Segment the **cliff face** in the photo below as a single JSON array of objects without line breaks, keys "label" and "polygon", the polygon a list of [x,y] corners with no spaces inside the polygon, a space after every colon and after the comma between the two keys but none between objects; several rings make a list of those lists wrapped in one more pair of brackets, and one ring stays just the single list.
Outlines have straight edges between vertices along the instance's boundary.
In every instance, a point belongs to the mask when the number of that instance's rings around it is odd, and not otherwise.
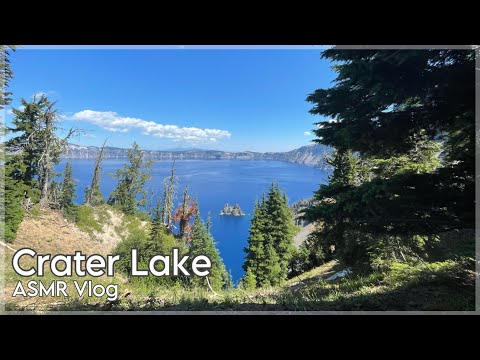
[{"label": "cliff face", "polygon": [[[323,158],[331,152],[330,148],[319,144],[312,144],[287,152],[269,152],[265,153],[253,152],[228,152],[213,150],[196,150],[174,151],[156,151],[144,150],[145,158],[156,160],[259,160],[274,160],[301,164],[323,168],[327,167]],[[65,156],[66,158],[89,159],[96,159],[101,148],[93,146],[81,146],[73,144],[69,144]],[[122,159],[127,158],[127,153],[128,149],[111,147],[106,147],[104,154],[104,159]]]}]

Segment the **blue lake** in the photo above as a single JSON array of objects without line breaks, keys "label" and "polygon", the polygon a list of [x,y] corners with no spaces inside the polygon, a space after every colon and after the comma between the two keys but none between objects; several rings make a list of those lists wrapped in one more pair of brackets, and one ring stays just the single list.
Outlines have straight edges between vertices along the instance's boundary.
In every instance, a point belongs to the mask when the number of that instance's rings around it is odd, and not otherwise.
[{"label": "blue lake", "polygon": [[[184,186],[188,185],[190,194],[197,196],[202,217],[206,219],[207,213],[211,211],[212,223],[211,231],[227,268],[231,273],[236,284],[243,274],[242,265],[245,257],[244,248],[247,244],[248,234],[251,216],[237,217],[219,216],[219,212],[227,202],[231,204],[238,203],[246,214],[252,214],[255,199],[260,197],[263,192],[267,192],[269,185],[273,182],[278,182],[281,189],[285,191],[290,204],[303,198],[311,197],[321,183],[325,183],[327,178],[327,172],[302,165],[272,161],[185,160],[176,162],[175,166],[179,184],[178,193],[175,205],[179,203]],[[77,183],[77,202],[82,204],[85,188],[90,185],[95,160],[85,159],[70,159],[73,170],[73,175]],[[104,160],[101,186],[101,190],[106,199],[115,186],[117,180],[108,175],[124,165],[125,160]],[[159,161],[152,166],[152,179],[147,185],[147,189],[161,193],[163,179],[168,176],[171,169],[171,161]],[[63,171],[65,160],[58,166],[57,171]]]}]

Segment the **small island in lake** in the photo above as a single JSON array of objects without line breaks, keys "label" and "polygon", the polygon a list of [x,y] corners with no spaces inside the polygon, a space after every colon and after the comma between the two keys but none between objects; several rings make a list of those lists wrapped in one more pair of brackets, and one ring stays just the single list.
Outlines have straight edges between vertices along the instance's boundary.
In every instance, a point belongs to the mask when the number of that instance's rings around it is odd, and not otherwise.
[{"label": "small island in lake", "polygon": [[232,206],[227,203],[224,207],[222,211],[220,213],[221,216],[225,215],[226,216],[245,216],[238,204],[236,204],[233,206]]}]

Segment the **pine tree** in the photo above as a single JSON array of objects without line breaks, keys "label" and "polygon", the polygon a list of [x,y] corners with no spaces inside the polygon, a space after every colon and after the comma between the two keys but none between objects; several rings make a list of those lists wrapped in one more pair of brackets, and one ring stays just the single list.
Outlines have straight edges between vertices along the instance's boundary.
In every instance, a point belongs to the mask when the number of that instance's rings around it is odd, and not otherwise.
[{"label": "pine tree", "polygon": [[[214,240],[210,232],[201,218],[199,212],[197,211],[195,216],[193,225],[192,227],[191,240],[189,248],[189,258],[190,260],[200,255],[205,255],[210,259],[212,266],[208,278],[213,290],[224,290],[232,287],[231,275],[226,270],[225,266],[217,248],[216,248]],[[208,288],[208,284],[205,277],[200,277],[194,276],[191,281],[193,285]]]},{"label": "pine tree", "polygon": [[[380,253],[385,244],[390,244],[387,252],[394,255],[418,236],[430,236],[455,229],[474,228],[474,174],[475,142],[474,121],[475,67],[473,50],[348,50],[328,49],[322,56],[336,62],[334,69],[338,73],[335,86],[328,89],[318,89],[306,99],[313,103],[312,114],[319,114],[334,120],[316,123],[316,142],[337,148],[337,161],[334,165],[334,178],[326,185],[322,185],[316,195],[318,203],[306,213],[312,220],[321,224],[316,242],[323,242],[324,248],[333,248],[343,261],[350,264],[372,264],[372,254]],[[341,159],[342,153],[349,157],[348,151],[355,153],[357,174],[350,173],[349,164]],[[346,176],[339,176],[340,171],[355,178],[353,182]],[[441,160],[438,155],[442,144],[444,152]]]},{"label": "pine tree", "polygon": [[254,212],[250,228],[250,235],[248,241],[248,247],[244,249],[247,254],[243,267],[245,271],[251,277],[248,281],[251,283],[255,281],[257,287],[268,286],[275,286],[282,283],[287,277],[289,264],[294,252],[293,237],[295,233],[295,226],[293,214],[288,206],[286,195],[279,189],[278,185],[271,184],[267,197],[262,196],[262,201],[255,204]]},{"label": "pine tree", "polygon": [[281,259],[274,246],[272,243],[267,243],[265,250],[265,266],[268,271],[268,281],[264,283],[260,283],[261,286],[267,286],[265,285],[276,286],[282,284],[286,277],[286,273],[284,276],[284,270],[282,267]]},{"label": "pine tree", "polygon": [[240,282],[240,288],[247,290],[255,289],[257,283],[256,278],[252,271],[249,269],[248,269],[243,277]]},{"label": "pine tree", "polygon": [[[288,274],[288,266],[294,250],[293,238],[295,234],[296,229],[292,212],[288,205],[286,194],[280,190],[278,184],[274,185],[272,184],[270,188],[266,204],[266,212],[268,215],[268,221],[265,235],[268,244],[272,246],[275,252],[278,256],[279,270],[277,276],[277,268],[272,272],[271,279],[272,285],[275,283],[280,283],[286,279]],[[271,255],[267,247],[267,258]]]},{"label": "pine tree", "polygon": [[[60,162],[60,156],[65,149],[69,138],[78,131],[71,128],[66,137],[60,138],[56,133],[58,129],[58,115],[56,110],[54,109],[55,103],[48,100],[46,96],[42,95],[39,99],[35,95],[32,102],[27,102],[24,98],[21,101],[24,110],[12,109],[15,118],[12,120],[13,128],[7,129],[11,132],[20,134],[10,139],[7,143],[7,148],[12,152],[16,152],[20,153],[24,168],[23,177],[23,182],[31,189],[38,189],[40,193],[40,204],[43,206],[49,206],[49,186],[55,175],[54,166]],[[29,195],[34,194],[31,191]]]},{"label": "pine tree", "polygon": [[267,276],[268,276],[265,261],[266,254],[265,253],[265,248],[266,216],[266,205],[264,196],[262,196],[262,200],[255,202],[252,220],[249,230],[248,247],[243,250],[247,253],[243,268],[247,272],[251,278],[248,280],[250,284],[255,282],[255,285],[261,286],[269,283]]},{"label": "pine tree", "polygon": [[[15,239],[16,233],[24,215],[24,209],[22,205],[25,198],[25,194],[28,189],[22,180],[25,170],[25,166],[19,155],[5,155],[5,145],[3,140],[0,145],[0,158],[5,161],[0,168],[0,223],[0,239],[11,242]],[[9,83],[13,76],[9,59],[9,50],[15,51],[16,46],[0,45],[0,77],[0,111],[11,102],[11,92],[7,91]],[[5,134],[5,124],[0,122],[0,135],[2,138]]]},{"label": "pine tree", "polygon": [[[108,204],[118,208],[126,214],[131,215],[136,213],[138,209],[146,204],[146,197],[147,193],[144,186],[147,181],[151,179],[150,168],[154,161],[144,159],[144,154],[139,148],[138,144],[134,141],[132,148],[128,150],[129,163],[124,165],[123,169],[118,169],[113,176],[119,180],[116,187],[109,197]],[[138,201],[137,199],[138,195],[142,197]]]},{"label": "pine tree", "polygon": [[65,209],[69,207],[74,203],[75,191],[76,185],[72,175],[72,167],[70,163],[71,162],[67,162],[65,167],[63,180],[61,184],[61,189],[60,208]]},{"label": "pine tree", "polygon": [[26,195],[28,188],[23,181],[23,162],[16,156],[9,156],[5,165],[0,167],[0,175],[2,179],[5,179],[4,186],[0,187],[1,195],[4,205],[2,208],[4,212],[5,226],[1,223],[0,228],[5,229],[4,238],[6,242],[11,242],[15,239],[18,228],[23,219],[25,211],[22,205]]},{"label": "pine tree", "polygon": [[76,191],[76,186],[75,181],[72,174],[72,168],[71,164],[67,161],[64,172],[64,177],[60,187],[60,195],[59,202],[60,208],[63,212],[67,218],[74,220],[76,216],[77,206],[74,202],[75,195]]},{"label": "pine tree", "polygon": [[105,140],[101,149],[97,157],[95,162],[94,171],[90,187],[87,187],[85,191],[85,205],[97,206],[103,204],[105,200],[102,195],[100,189],[100,184],[102,168],[101,165],[103,158],[106,142],[108,140]]},{"label": "pine tree", "polygon": [[322,184],[314,196],[315,204],[305,210],[304,216],[310,221],[315,221],[319,223],[317,230],[313,235],[319,239],[320,244],[308,240],[307,245],[312,254],[317,252],[320,247],[320,253],[325,255],[326,260],[332,259],[333,253],[333,249],[342,252],[346,242],[345,225],[346,217],[344,212],[337,210],[340,198],[344,194],[356,184],[358,180],[358,160],[353,154],[351,150],[346,150],[340,149],[333,152],[331,156],[326,159],[327,163],[333,167],[332,175],[330,175],[328,184]]}]

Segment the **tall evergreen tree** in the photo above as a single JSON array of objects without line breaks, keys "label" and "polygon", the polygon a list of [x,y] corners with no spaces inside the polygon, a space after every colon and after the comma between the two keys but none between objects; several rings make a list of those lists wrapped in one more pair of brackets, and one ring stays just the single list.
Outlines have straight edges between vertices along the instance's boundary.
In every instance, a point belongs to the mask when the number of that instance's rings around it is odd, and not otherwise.
[{"label": "tall evergreen tree", "polygon": [[[24,165],[19,155],[5,155],[5,148],[3,140],[0,144],[0,157],[3,162],[0,167],[0,232],[0,239],[5,239],[6,242],[12,242],[15,238],[17,230],[24,216],[24,209],[22,205],[27,188],[22,180],[23,174],[25,171]],[[13,78],[13,73],[10,66],[9,55],[10,50],[15,51],[16,46],[0,45],[0,77],[0,111],[11,102],[11,92],[8,91],[9,81]],[[2,138],[5,134],[5,125],[2,121],[0,124],[0,135]]]},{"label": "tall evergreen tree", "polygon": [[257,286],[273,286],[281,284],[287,277],[289,264],[294,252],[293,237],[295,234],[295,226],[293,214],[288,206],[286,195],[279,189],[278,185],[271,184],[267,197],[263,196],[261,202],[256,203],[250,229],[250,235],[248,241],[248,248],[244,249],[247,254],[243,267],[249,277],[248,282],[253,284],[253,278]]},{"label": "tall evergreen tree", "polygon": [[54,109],[55,103],[48,100],[46,96],[42,95],[38,99],[35,95],[32,102],[28,102],[24,99],[21,100],[24,110],[12,109],[14,116],[12,121],[13,127],[8,129],[11,132],[20,134],[10,139],[7,143],[7,148],[12,152],[16,152],[20,153],[23,164],[23,182],[31,189],[38,189],[40,193],[40,204],[43,206],[48,206],[49,194],[49,186],[55,175],[54,166],[60,162],[60,156],[65,149],[69,138],[77,131],[71,128],[66,137],[60,138],[56,133],[58,129],[58,115],[56,110]]},{"label": "tall evergreen tree", "polygon": [[18,228],[23,219],[25,211],[22,205],[28,191],[28,188],[23,181],[24,168],[23,163],[19,157],[20,156],[8,156],[5,166],[0,166],[0,176],[5,179],[4,186],[0,187],[1,196],[4,203],[2,219],[4,215],[5,226],[0,225],[1,229],[5,229],[4,237],[6,242],[11,242],[15,239]]},{"label": "tall evergreen tree", "polygon": [[105,201],[101,193],[100,188],[100,184],[102,168],[101,165],[103,158],[106,142],[108,140],[105,140],[95,162],[93,175],[90,187],[87,187],[85,191],[85,204],[88,205],[95,206],[103,204]]},{"label": "tall evergreen tree", "polygon": [[[337,220],[342,219],[342,236],[333,236],[336,250],[347,263],[371,262],[370,253],[377,251],[387,240],[403,238],[394,245],[401,248],[417,235],[428,236],[450,230],[474,226],[474,150],[475,146],[474,119],[475,72],[474,50],[346,50],[328,49],[322,56],[336,62],[337,79],[333,88],[317,90],[306,99],[314,104],[311,113],[330,117],[333,121],[316,123],[317,142],[334,147],[341,151],[352,151],[358,155],[358,172],[352,187],[338,187],[331,179],[329,185],[320,188],[317,198],[323,202],[306,212],[311,219],[325,224],[324,229],[332,228],[339,230]],[[349,171],[346,163],[334,164],[334,171]],[[317,241],[325,241],[326,235],[323,229]],[[440,145],[443,141],[443,159],[439,159]],[[329,203],[325,200],[329,197],[334,199]]]},{"label": "tall evergreen tree", "polygon": [[[200,255],[205,255],[211,260],[212,265],[208,279],[213,290],[222,290],[232,288],[232,282],[230,274],[226,270],[225,266],[217,248],[216,248],[214,240],[210,232],[201,218],[199,212],[197,211],[195,216],[193,225],[192,227],[191,240],[189,248],[189,259],[192,259]],[[197,286],[208,288],[208,284],[205,277],[192,277],[192,283]]]},{"label": "tall evergreen tree", "polygon": [[293,254],[294,248],[293,239],[296,229],[293,214],[288,205],[286,194],[280,190],[278,184],[274,185],[272,184],[270,188],[266,204],[266,212],[268,215],[268,221],[266,231],[267,242],[272,245],[279,259],[279,274],[277,278],[276,274],[272,276],[272,286],[274,283],[280,283],[287,278],[288,272],[288,265]]},{"label": "tall evergreen tree", "polygon": [[333,167],[333,171],[329,178],[328,184],[322,184],[314,196],[315,204],[306,210],[305,215],[309,220],[319,222],[319,226],[313,236],[321,239],[320,245],[310,239],[306,243],[309,248],[311,253],[319,253],[324,255],[326,260],[331,259],[334,254],[334,249],[344,251],[346,241],[345,236],[345,223],[348,218],[345,212],[338,210],[342,194],[347,193],[349,189],[352,189],[358,181],[358,165],[359,161],[353,154],[351,150],[344,150],[340,149],[333,152],[331,156],[326,158],[326,163]]},{"label": "tall evergreen tree", "polygon": [[248,247],[243,249],[247,253],[243,267],[247,275],[249,276],[244,279],[249,286],[260,286],[269,285],[268,270],[266,267],[266,260],[265,243],[266,223],[267,219],[265,198],[263,195],[261,201],[256,201],[254,207],[253,215],[249,230]]},{"label": "tall evergreen tree", "polygon": [[[117,207],[125,213],[130,215],[136,213],[138,209],[146,204],[146,197],[147,193],[144,186],[147,181],[151,179],[150,168],[154,161],[144,159],[144,154],[139,148],[138,144],[134,142],[131,149],[128,150],[129,163],[124,165],[123,169],[118,169],[113,176],[119,180],[116,187],[109,197],[108,204]],[[139,200],[136,199],[140,196]]]}]

